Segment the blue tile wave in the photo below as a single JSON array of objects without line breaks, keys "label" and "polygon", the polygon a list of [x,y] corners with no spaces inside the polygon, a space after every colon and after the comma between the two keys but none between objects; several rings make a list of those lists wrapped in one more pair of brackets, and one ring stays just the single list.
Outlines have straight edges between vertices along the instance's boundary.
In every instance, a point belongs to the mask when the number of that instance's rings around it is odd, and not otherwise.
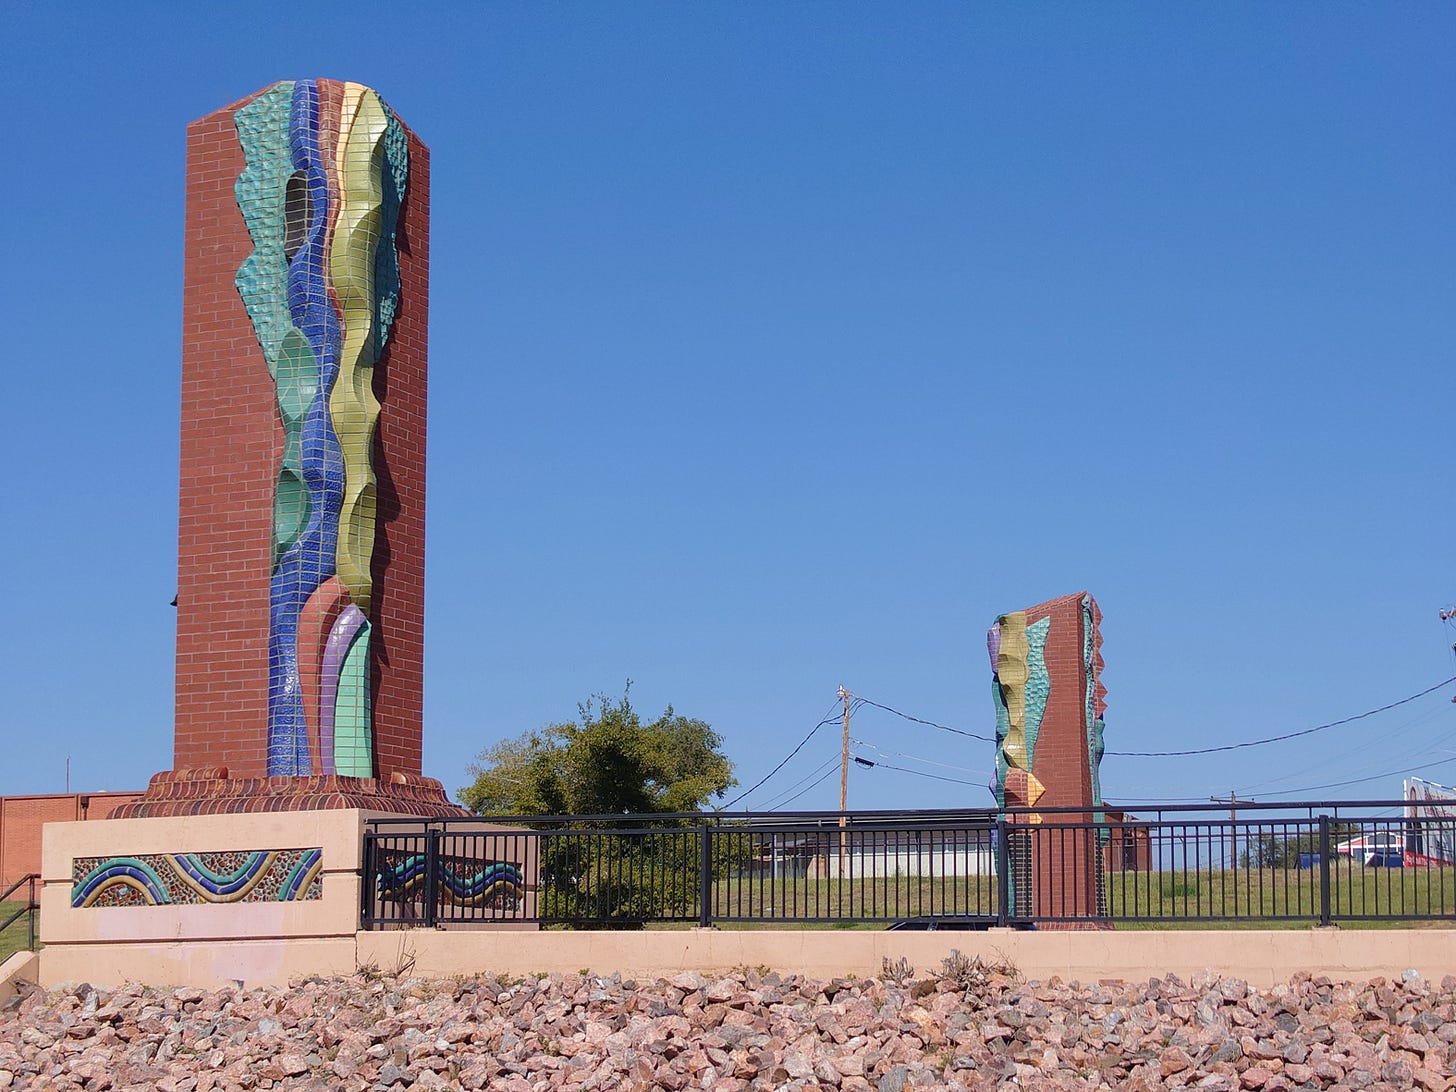
[{"label": "blue tile wave", "polygon": [[280,558],[270,584],[269,696],[267,773],[271,775],[306,775],[313,772],[304,708],[297,647],[298,626],[303,607],[314,590],[334,573],[339,514],[344,490],[344,461],[329,415],[328,396],[338,375],[342,336],[339,321],[328,291],[326,241],[333,212],[328,173],[319,133],[320,106],[317,80],[304,80],[294,84],[289,123],[290,153],[294,171],[302,173],[311,199],[311,216],[302,243],[287,268],[286,295],[290,319],[310,344],[319,368],[319,384],[306,411],[300,436],[301,471],[310,502],[309,520],[299,536]]}]

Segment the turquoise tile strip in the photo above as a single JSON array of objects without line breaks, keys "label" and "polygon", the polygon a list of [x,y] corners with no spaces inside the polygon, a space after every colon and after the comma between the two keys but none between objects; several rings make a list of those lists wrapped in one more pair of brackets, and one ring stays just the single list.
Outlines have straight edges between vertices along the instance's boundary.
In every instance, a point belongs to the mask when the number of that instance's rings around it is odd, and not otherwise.
[{"label": "turquoise tile strip", "polygon": [[400,209],[406,190],[409,167],[408,137],[404,128],[382,97],[380,101],[388,120],[384,141],[384,154],[386,169],[383,174],[383,198],[381,232],[375,264],[376,320],[376,352],[381,355],[387,346],[397,310],[400,286],[397,243],[396,238]]},{"label": "turquoise tile strip", "polygon": [[269,366],[274,371],[284,335],[294,326],[289,314],[285,288],[286,262],[284,256],[284,197],[287,180],[293,171],[289,148],[289,122],[294,82],[280,82],[237,111],[234,121],[247,164],[233,187],[236,199],[255,248],[238,270],[235,280]]},{"label": "turquoise tile strip", "polygon": [[319,381],[318,365],[311,346],[291,320],[286,289],[287,263],[285,252],[285,193],[292,170],[289,123],[294,84],[289,80],[275,85],[238,111],[233,119],[247,164],[234,185],[235,196],[254,247],[237,272],[234,282],[247,310],[276,387],[285,442],[275,494],[272,560],[274,569],[307,525],[312,502],[304,480],[301,435],[304,417]]},{"label": "turquoise tile strip", "polygon": [[1045,646],[1051,620],[1049,616],[1026,627],[1028,677],[1025,688],[1026,725],[1025,730],[1027,763],[1026,768],[1030,771],[1035,771],[1034,758],[1036,744],[1051,688],[1050,676],[1045,661]]},{"label": "turquoise tile strip", "polygon": [[204,855],[192,853],[175,855],[171,858],[175,865],[209,891],[218,895],[227,895],[237,892],[256,880],[257,876],[269,863],[270,855],[262,850],[247,854],[241,864],[229,871],[212,869]]},{"label": "turquoise tile strip", "polygon": [[1083,653],[1085,676],[1085,713],[1092,797],[1094,805],[1099,809],[1096,817],[1100,822],[1103,802],[1100,785],[1100,764],[1104,751],[1104,721],[1096,713],[1096,693],[1097,681],[1093,662],[1096,651],[1094,644],[1094,622],[1090,600],[1084,597],[1082,604],[1083,626]]}]

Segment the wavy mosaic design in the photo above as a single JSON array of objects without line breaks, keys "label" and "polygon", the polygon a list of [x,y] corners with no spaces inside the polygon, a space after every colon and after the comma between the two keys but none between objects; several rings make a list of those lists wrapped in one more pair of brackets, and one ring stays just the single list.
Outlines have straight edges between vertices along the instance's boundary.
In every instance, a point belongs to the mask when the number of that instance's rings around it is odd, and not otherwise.
[{"label": "wavy mosaic design", "polygon": [[101,858],[77,858],[73,860],[72,907],[191,905],[213,903],[312,901],[322,897],[322,849],[235,851],[207,853],[155,854]]},{"label": "wavy mosaic design", "polygon": [[286,299],[284,244],[284,203],[287,180],[292,171],[289,149],[289,119],[294,86],[291,80],[276,84],[237,111],[234,121],[247,164],[235,183],[234,193],[254,246],[234,279],[270,367],[274,367],[283,337],[292,326]]},{"label": "wavy mosaic design", "polygon": [[[270,607],[268,775],[373,775],[368,625],[377,512],[373,446],[380,406],[374,390],[374,368],[392,329],[400,295],[396,232],[408,178],[408,135],[381,98],[360,84],[306,80],[277,84],[236,112],[236,124],[246,163],[234,190],[254,247],[235,279],[275,382],[284,443],[275,493]],[[331,659],[328,646],[339,618],[339,588],[362,616],[365,635]],[[341,719],[335,699],[347,691],[347,715]]]},{"label": "wavy mosaic design", "polygon": [[324,657],[328,638],[340,614],[351,606],[347,589],[335,575],[326,580],[306,601],[300,620],[298,646],[300,679],[310,743],[320,773],[334,773],[332,733],[323,728]]},{"label": "wavy mosaic design", "polygon": [[[999,617],[988,633],[988,650],[993,668],[992,692],[997,724],[995,773],[991,788],[1000,809],[1018,808],[1011,821],[1031,827],[1044,821],[1044,815],[1034,809],[1052,804],[1089,810],[1096,819],[1102,816],[1100,778],[1105,690],[1101,686],[1100,611],[1091,595],[1082,591]],[[1049,846],[1023,838],[1011,840],[1013,877],[1007,892],[1013,914],[1028,906],[1092,917],[1106,912],[1104,860],[1099,847],[1108,843],[1105,826],[1084,844]],[[1085,852],[1080,871],[1068,863]],[[1065,895],[1073,901],[1056,902]]]},{"label": "wavy mosaic design", "polygon": [[[437,888],[443,901],[462,906],[513,909],[526,891],[519,865],[496,861],[474,871],[452,865],[442,859],[437,872]],[[380,895],[389,899],[418,893],[424,885],[427,875],[426,856],[420,853],[381,868],[377,883]]]},{"label": "wavy mosaic design", "polygon": [[1045,660],[1045,646],[1051,622],[1050,616],[1026,627],[1027,667],[1027,677],[1025,685],[1025,730],[1026,768],[1029,772],[1034,766],[1037,739],[1051,689],[1051,681]]},{"label": "wavy mosaic design", "polygon": [[375,293],[377,300],[376,326],[378,351],[382,354],[389,341],[398,305],[400,286],[397,241],[397,232],[400,210],[405,192],[409,169],[408,138],[403,127],[387,104],[380,99],[380,104],[387,118],[383,149],[387,168],[382,177],[382,232],[375,265]]},{"label": "wavy mosaic design", "polygon": [[293,323],[287,302],[285,239],[285,196],[292,165],[289,150],[289,128],[293,83],[274,86],[237,112],[235,122],[247,164],[235,184],[235,194],[255,248],[237,272],[235,284],[248,312],[275,383],[285,442],[275,495],[273,558],[274,566],[307,524],[310,497],[303,481],[301,439],[303,417],[318,382],[318,367],[310,347]]},{"label": "wavy mosaic design", "polygon": [[998,804],[1004,807],[1007,776],[1011,769],[1030,771],[1030,757],[1027,750],[1025,708],[1025,689],[1029,671],[1027,662],[1026,617],[1025,612],[1014,612],[1003,616],[996,622],[993,658],[993,694],[997,715],[996,792]]},{"label": "wavy mosaic design", "polygon": [[[1022,788],[1029,785],[1034,794],[1041,790],[1034,773],[1039,735],[1054,686],[1071,688],[1081,692],[1092,801],[1099,809],[1102,803],[1099,770],[1102,754],[1106,691],[1101,682],[1102,659],[1099,609],[1091,595],[1080,592],[1025,611],[1001,615],[988,632],[988,649],[993,669],[992,692],[997,724],[996,762],[992,790],[1000,807],[1008,806],[1008,788],[1012,789],[1012,804],[1024,804]],[[1054,680],[1045,655],[1054,615],[1064,620],[1058,626],[1081,625],[1081,675],[1063,673]],[[1028,613],[1049,612],[1028,625]]]},{"label": "wavy mosaic design", "polygon": [[342,500],[337,547],[337,571],[358,607],[368,613],[372,589],[370,569],[375,535],[376,491],[372,452],[380,405],[373,391],[373,369],[376,358],[375,270],[382,225],[384,139],[388,120],[377,97],[359,85],[345,85],[336,168],[341,183],[339,205],[330,255],[331,280],[340,308],[344,335],[339,376],[330,394],[329,408],[345,458],[345,488]]},{"label": "wavy mosaic design", "polygon": [[1099,612],[1091,596],[1084,596],[1082,601],[1083,623],[1083,653],[1085,676],[1085,712],[1092,796],[1093,803],[1099,810],[1103,802],[1100,786],[1100,764],[1105,749],[1103,737],[1106,692],[1100,681],[1100,673],[1103,663],[1100,650],[1102,641],[1099,622]]}]

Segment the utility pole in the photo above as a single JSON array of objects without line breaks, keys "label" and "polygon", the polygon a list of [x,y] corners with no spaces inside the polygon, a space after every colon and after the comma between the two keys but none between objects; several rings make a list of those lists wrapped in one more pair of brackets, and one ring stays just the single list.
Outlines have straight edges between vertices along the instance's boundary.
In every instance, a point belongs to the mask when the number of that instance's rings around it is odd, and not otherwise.
[{"label": "utility pole", "polygon": [[846,838],[847,785],[850,759],[850,737],[849,733],[851,700],[853,696],[842,684],[837,693],[843,704],[843,722],[841,776],[839,809],[841,814],[839,820],[840,831],[839,844],[839,876],[842,882],[845,872]]},{"label": "utility pole", "polygon": [[[1449,626],[1456,621],[1456,606],[1440,609],[1439,614],[1441,621]],[[1456,644],[1452,644],[1452,652],[1456,654]],[[1451,698],[1452,703],[1456,703],[1456,695]]]},{"label": "utility pole", "polygon": [[1238,866],[1237,857],[1237,834],[1236,830],[1237,808],[1238,799],[1235,792],[1231,790],[1227,798],[1215,797],[1210,797],[1211,802],[1230,805],[1230,824],[1229,836],[1230,868],[1236,870]]}]

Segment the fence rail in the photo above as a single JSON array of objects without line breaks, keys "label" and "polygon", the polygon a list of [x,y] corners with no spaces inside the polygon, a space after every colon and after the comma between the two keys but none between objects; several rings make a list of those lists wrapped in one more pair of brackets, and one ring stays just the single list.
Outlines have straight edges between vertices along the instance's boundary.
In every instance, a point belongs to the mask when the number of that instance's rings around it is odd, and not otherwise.
[{"label": "fence rail", "polygon": [[[26,923],[24,931],[25,941],[24,950],[34,951],[37,947],[37,926],[39,907],[37,895],[39,879],[38,874],[27,874],[0,891],[0,914],[5,914],[0,919],[0,959],[9,954],[14,945],[6,940],[7,933],[24,917]],[[6,914],[6,904],[17,904],[15,908]],[[23,899],[16,896],[23,888],[25,893]]]},{"label": "fence rail", "polygon": [[365,830],[364,927],[547,925],[613,928],[656,923],[768,925],[877,925],[936,928],[1082,923],[1132,927],[1229,922],[1434,921],[1456,919],[1456,817],[1406,814],[1406,801],[1241,804],[1235,820],[1198,806],[1162,807],[1140,818],[1107,809],[840,813],[531,817],[454,820],[379,819]]}]

